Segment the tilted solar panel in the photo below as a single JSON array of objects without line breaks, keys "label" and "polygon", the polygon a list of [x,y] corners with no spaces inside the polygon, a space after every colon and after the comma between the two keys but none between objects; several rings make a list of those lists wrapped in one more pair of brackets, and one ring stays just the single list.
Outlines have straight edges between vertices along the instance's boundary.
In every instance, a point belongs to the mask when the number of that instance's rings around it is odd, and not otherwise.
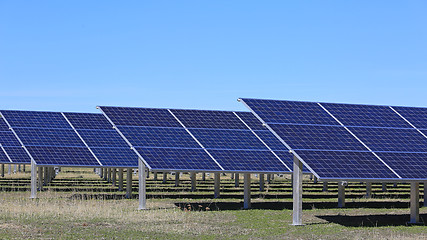
[{"label": "tilted solar panel", "polygon": [[75,147],[73,146],[83,147],[85,146],[81,139],[76,134],[73,129],[49,129],[27,128],[13,128],[25,146],[54,146]]},{"label": "tilted solar panel", "polygon": [[392,108],[408,121],[415,127],[419,129],[427,129],[427,108],[413,107],[395,107],[393,106]]},{"label": "tilted solar panel", "polygon": [[182,122],[185,127],[190,128],[202,128],[207,129],[205,128],[224,129],[248,129],[241,121],[240,122],[233,112],[225,111],[217,111],[195,110],[175,110],[171,109],[171,112]]},{"label": "tilted solar panel", "polygon": [[264,127],[260,121],[253,113],[249,112],[235,112],[242,121],[247,124],[249,128],[253,130],[263,130],[268,131],[268,130],[265,126]]},{"label": "tilted solar panel", "polygon": [[139,108],[113,107],[99,107],[111,120],[115,125],[132,126],[142,126],[165,127],[182,127],[176,119],[171,115],[167,109],[161,109]]},{"label": "tilted solar panel", "polygon": [[0,131],[10,131],[9,127],[8,126],[4,120],[3,117],[0,116]]},{"label": "tilted solar panel", "polygon": [[31,163],[31,158],[22,146],[3,146],[4,151],[6,152],[14,164],[15,163]]},{"label": "tilted solar panel", "polygon": [[91,152],[85,147],[68,147],[46,146],[26,146],[31,155],[35,160],[38,165],[47,165],[70,166],[101,166],[98,162],[93,156]]},{"label": "tilted solar panel", "polygon": [[0,148],[0,163],[11,163],[11,162],[7,156],[2,148]]},{"label": "tilted solar panel", "polygon": [[14,132],[8,131],[0,131],[0,144],[3,146],[10,146],[21,147],[21,144],[13,133]]},{"label": "tilted solar panel", "polygon": [[110,122],[106,119],[104,115],[100,114],[92,113],[74,113],[66,112],[68,113],[63,113],[75,129],[98,129],[113,130],[113,127]]},{"label": "tilted solar panel", "polygon": [[377,155],[382,159],[403,178],[410,179],[427,179],[427,153],[418,153],[396,152],[376,152]]},{"label": "tilted solar panel", "polygon": [[58,128],[71,129],[71,127],[64,118],[61,113],[57,112],[47,112],[25,111],[20,111],[2,110],[1,112],[4,117],[11,126],[13,128],[21,127],[44,128]]}]

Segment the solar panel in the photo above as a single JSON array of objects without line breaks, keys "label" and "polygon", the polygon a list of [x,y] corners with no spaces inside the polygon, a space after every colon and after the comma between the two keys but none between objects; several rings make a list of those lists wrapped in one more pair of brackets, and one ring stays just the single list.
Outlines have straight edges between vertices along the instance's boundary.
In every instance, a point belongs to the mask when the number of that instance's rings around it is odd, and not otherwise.
[{"label": "solar panel", "polygon": [[138,108],[114,107],[99,107],[111,120],[115,125],[132,126],[144,126],[167,127],[182,127],[176,119],[171,115],[167,109],[160,109]]},{"label": "solar panel", "polygon": [[257,130],[255,131],[254,131],[256,135],[262,139],[272,150],[279,150],[288,151],[288,150],[284,144],[280,142],[280,140],[269,131],[263,130]]},{"label": "solar panel", "polygon": [[203,128],[226,129],[247,129],[247,127],[237,118],[233,112],[225,111],[217,111],[195,110],[171,110],[174,115],[188,128]]},{"label": "solar panel", "polygon": [[14,132],[8,131],[0,131],[0,144],[3,146],[18,146],[20,147],[21,145],[17,138],[16,137],[13,133]]},{"label": "solar panel", "polygon": [[92,152],[96,155],[97,159],[101,162],[104,167],[110,166],[113,167],[136,167],[138,164],[138,157],[135,153],[134,151],[129,148],[111,148],[91,147]]},{"label": "solar panel", "polygon": [[25,111],[20,111],[2,110],[1,113],[11,126],[13,128],[21,127],[44,128],[58,128],[71,129],[71,127],[68,123],[64,118],[61,113],[55,112],[47,112]]},{"label": "solar panel", "polygon": [[222,170],[203,149],[193,149],[151,148],[143,148],[137,147],[135,148],[142,157],[149,162],[150,167],[154,170],[159,169],[159,170],[166,169],[175,170],[177,169],[181,170],[218,171]]},{"label": "solar panel", "polygon": [[113,130],[113,127],[111,123],[106,119],[104,115],[100,114],[90,113],[64,113],[64,114],[69,121],[73,126],[76,129],[98,129]]},{"label": "solar panel", "polygon": [[355,126],[378,127],[408,128],[412,128],[408,123],[394,112],[390,107],[386,106],[361,105],[349,104],[322,103],[320,103],[345,126]]},{"label": "solar panel", "polygon": [[108,148],[106,147],[113,148],[126,148],[130,149],[130,147],[120,135],[114,130],[88,130],[86,129],[84,130],[81,129],[77,131],[89,147],[101,147]]},{"label": "solar panel", "polygon": [[79,146],[84,147],[85,145],[72,129],[48,129],[26,128],[14,128],[17,135],[18,135],[25,146]]},{"label": "solar panel", "polygon": [[10,146],[12,147],[7,146],[3,146],[4,151],[5,151],[13,162],[14,163],[31,163],[31,158],[22,146]]},{"label": "solar panel", "polygon": [[235,112],[241,119],[241,120],[247,124],[250,129],[255,130],[269,130],[264,126],[263,126],[259,119],[252,113],[250,112]]},{"label": "solar panel", "polygon": [[3,117],[0,116],[0,131],[9,131],[9,127],[8,126],[4,120]]},{"label": "solar panel", "polygon": [[4,149],[0,149],[0,163],[11,163],[9,159],[3,150]]},{"label": "solar panel", "polygon": [[427,153],[421,153],[389,152],[377,152],[378,156],[382,159],[403,178],[423,179],[427,179]]},{"label": "solar panel", "polygon": [[391,107],[395,110],[413,125],[417,128],[422,129],[427,129],[427,108],[411,107]]},{"label": "solar panel", "polygon": [[90,151],[85,147],[66,147],[44,146],[27,146],[27,148],[33,158],[34,158],[38,165],[47,165],[70,166],[100,166],[98,162],[94,157]]}]

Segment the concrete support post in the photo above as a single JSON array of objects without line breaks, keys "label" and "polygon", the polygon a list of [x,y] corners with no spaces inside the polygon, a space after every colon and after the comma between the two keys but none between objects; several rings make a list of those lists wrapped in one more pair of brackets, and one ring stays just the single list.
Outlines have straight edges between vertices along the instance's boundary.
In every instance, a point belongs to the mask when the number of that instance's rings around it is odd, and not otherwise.
[{"label": "concrete support post", "polygon": [[262,192],[264,191],[264,174],[259,174],[259,191]]},{"label": "concrete support post", "polygon": [[139,159],[138,164],[138,168],[139,180],[138,178],[139,186],[139,205],[138,210],[142,210],[146,209],[146,181],[147,173],[146,168],[144,164],[141,159]]},{"label": "concrete support post", "polygon": [[38,167],[38,190],[41,191],[43,190],[43,167]]},{"label": "concrete support post", "polygon": [[301,161],[295,156],[293,158],[293,172],[292,176],[293,180],[293,221],[292,225],[302,225],[302,183],[303,177],[302,170],[303,166]]},{"label": "concrete support post", "polygon": [[338,208],[344,208],[345,206],[345,183],[343,182],[338,182]]},{"label": "concrete support post", "polygon": [[117,170],[118,169],[114,168],[112,170],[112,184],[114,188],[116,186],[116,182]]},{"label": "concrete support post", "polygon": [[36,164],[32,159],[31,162],[31,193],[30,198],[34,199],[35,198],[37,197],[37,168]]},{"label": "concrete support post", "polygon": [[179,172],[175,172],[175,187],[178,187],[180,183],[180,173]]},{"label": "concrete support post", "polygon": [[191,184],[191,190],[192,192],[196,191],[196,174],[195,172],[191,172],[190,174]]},{"label": "concrete support post", "polygon": [[247,209],[251,208],[251,188],[250,190],[251,184],[251,177],[250,173],[244,173],[244,207],[242,208]]},{"label": "concrete support post", "polygon": [[372,192],[372,184],[371,182],[367,182],[366,185],[366,193],[365,197],[367,198],[371,198]]},{"label": "concrete support post", "polygon": [[214,173],[214,198],[219,198],[220,196],[220,173]]},{"label": "concrete support post", "polygon": [[235,173],[235,187],[239,187],[239,174],[237,173]]},{"label": "concrete support post", "polygon": [[132,196],[132,170],[131,168],[127,168],[127,174],[126,191],[126,198],[131,198]]},{"label": "concrete support post", "polygon": [[119,180],[118,189],[119,191],[123,191],[123,168],[120,168],[119,171]]},{"label": "concrete support post", "polygon": [[166,183],[167,179],[167,173],[165,172],[163,172],[163,179],[162,183]]},{"label": "concrete support post", "polygon": [[387,191],[387,183],[382,183],[382,191],[385,192]]},{"label": "concrete support post", "polygon": [[323,182],[323,187],[322,191],[325,192],[329,191],[328,190],[328,182]]},{"label": "concrete support post", "polygon": [[417,182],[411,182],[410,199],[410,222],[408,223],[415,224],[419,223],[419,183]]}]

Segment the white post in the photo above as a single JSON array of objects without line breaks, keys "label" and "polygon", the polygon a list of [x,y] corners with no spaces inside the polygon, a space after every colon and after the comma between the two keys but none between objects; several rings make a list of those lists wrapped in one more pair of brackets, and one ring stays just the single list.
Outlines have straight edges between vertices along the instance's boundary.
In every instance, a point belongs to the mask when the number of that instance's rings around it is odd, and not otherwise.
[{"label": "white post", "polygon": [[322,191],[325,192],[329,191],[328,190],[328,182],[324,181],[326,182],[323,182],[323,187]]},{"label": "white post", "polygon": [[142,210],[146,209],[146,176],[147,174],[145,166],[141,159],[140,158],[138,162],[139,178],[139,206],[138,210]]},{"label": "white post", "polygon": [[119,191],[123,191],[123,168],[120,168],[119,171],[119,185],[118,189]]},{"label": "white post", "polygon": [[191,190],[192,192],[196,191],[196,174],[195,172],[191,172],[190,174],[191,184]]},{"label": "white post", "polygon": [[419,183],[417,182],[411,182],[411,188],[410,192],[411,196],[410,197],[410,222],[408,223],[415,224],[419,223]]},{"label": "white post", "polygon": [[239,187],[239,174],[237,173],[235,173],[235,187]]},{"label": "white post", "polygon": [[219,198],[220,196],[220,173],[215,173],[214,176],[214,198]]},{"label": "white post", "polygon": [[264,174],[259,174],[259,191],[262,192],[264,191]]},{"label": "white post", "polygon": [[366,193],[365,197],[367,198],[371,198],[372,183],[371,182],[367,182],[366,185]]},{"label": "white post", "polygon": [[163,179],[162,183],[166,183],[167,179],[167,173],[165,172],[163,172]]},{"label": "white post", "polygon": [[31,193],[30,198],[34,199],[37,198],[37,167],[35,161],[31,160]]},{"label": "white post", "polygon": [[301,161],[295,156],[293,158],[293,212],[293,221],[292,225],[303,225],[302,222],[302,182],[303,178],[302,171],[303,166]]},{"label": "white post", "polygon": [[244,173],[244,207],[242,208],[247,209],[251,208],[251,191],[250,187],[251,183],[251,177],[250,173]]},{"label": "white post", "polygon": [[43,167],[38,167],[38,185],[39,191],[42,191],[43,189]]},{"label": "white post", "polygon": [[382,191],[385,192],[387,191],[387,183],[382,183]]},{"label": "white post", "polygon": [[126,192],[126,198],[131,198],[132,196],[132,170],[131,168],[127,168],[127,175]]},{"label": "white post", "polygon": [[343,182],[338,182],[338,208],[344,208],[345,206],[345,183]]},{"label": "white post", "polygon": [[175,172],[175,186],[178,187],[180,183],[180,173],[179,172]]},{"label": "white post", "polygon": [[114,168],[112,170],[112,185],[115,186],[116,186],[116,182],[117,170],[118,169]]}]

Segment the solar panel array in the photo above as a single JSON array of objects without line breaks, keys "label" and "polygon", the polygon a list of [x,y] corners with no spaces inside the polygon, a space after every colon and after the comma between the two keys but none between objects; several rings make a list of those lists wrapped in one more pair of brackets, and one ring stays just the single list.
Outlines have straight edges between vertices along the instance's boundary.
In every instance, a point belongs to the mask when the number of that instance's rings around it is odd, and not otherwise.
[{"label": "solar panel array", "polygon": [[[215,171],[256,172],[289,172],[290,168],[286,165],[291,162],[291,156],[286,148],[266,129],[262,125],[251,113],[237,113],[226,111],[183,110],[113,107],[99,107],[111,122],[129,143],[149,168],[153,170],[159,169],[182,170]],[[271,143],[272,149],[267,147],[262,141]]]},{"label": "solar panel array", "polygon": [[19,164],[26,163],[30,163],[31,161],[30,157],[25,151],[20,142],[9,128],[9,127],[2,116],[0,119],[0,149],[1,147],[0,156],[0,163],[15,163]]},{"label": "solar panel array", "polygon": [[245,105],[277,135],[283,143],[299,157],[314,172],[321,178],[332,179],[427,179],[427,121],[427,109],[419,108],[398,107],[363,105],[303,102],[252,99],[242,99]]}]

